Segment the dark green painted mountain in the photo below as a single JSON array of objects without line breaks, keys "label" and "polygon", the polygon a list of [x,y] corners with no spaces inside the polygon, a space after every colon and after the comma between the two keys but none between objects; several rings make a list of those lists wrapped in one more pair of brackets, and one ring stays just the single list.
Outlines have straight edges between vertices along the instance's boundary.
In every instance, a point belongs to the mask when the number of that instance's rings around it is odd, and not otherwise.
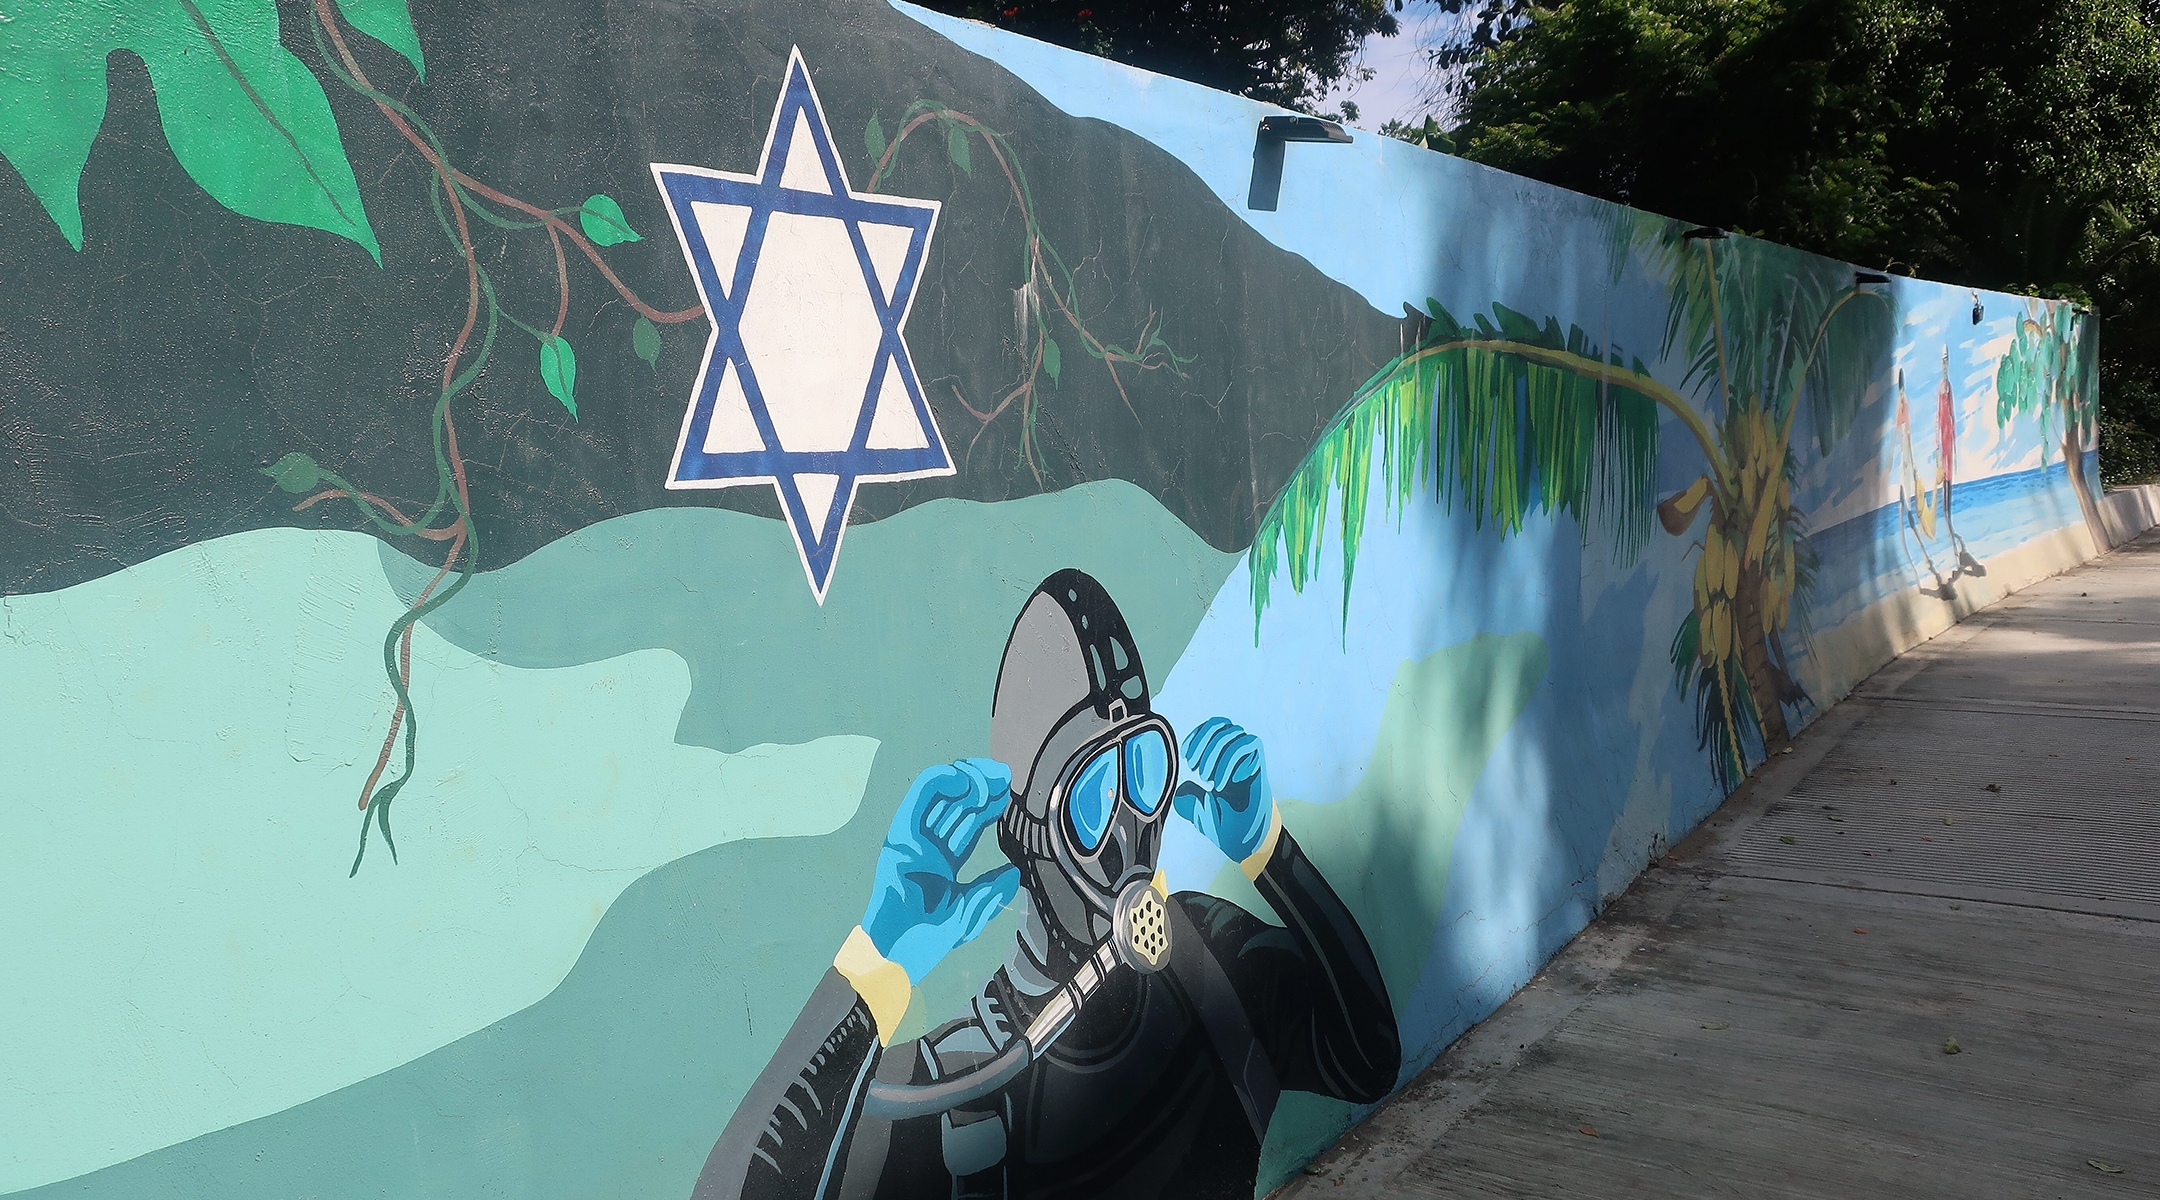
[{"label": "dark green painted mountain", "polygon": [[[1030,261],[1027,210],[979,137],[966,170],[934,127],[900,145],[881,189],[945,205],[907,338],[959,471],[956,477],[864,488],[853,517],[860,523],[943,495],[998,500],[1114,477],[1142,485],[1218,549],[1247,546],[1263,509],[1352,390],[1400,348],[1399,323],[1256,234],[1172,156],[1115,126],[1065,115],[1000,67],[960,49],[877,0],[719,6],[676,1],[637,5],[413,4],[428,77],[383,46],[358,37],[353,49],[372,80],[423,116],[470,175],[544,208],[574,208],[595,192],[615,197],[642,240],[605,251],[623,282],[659,310],[698,303],[647,168],[652,160],[754,170],[791,45],[803,49],[855,187],[873,175],[864,129],[875,115],[888,136],[918,99],[969,115],[1002,137],[1027,179],[1041,237],[1072,269],[1070,295],[1088,328],[1109,345],[1160,338],[1177,368],[1120,370],[1125,394],[1068,330],[1057,380],[1039,371],[1031,422],[1017,403],[987,424],[978,419],[1027,376],[1038,350],[1015,324]],[[0,524],[0,592],[58,589],[195,541],[262,526],[361,527],[349,505],[323,503],[299,513],[261,470],[297,450],[369,491],[423,507],[436,488],[430,417],[445,353],[465,315],[466,275],[431,206],[432,169],[370,102],[339,82],[318,52],[307,4],[280,3],[281,39],[323,82],[381,249],[380,269],[357,243],[314,229],[248,219],[219,206],[178,164],[161,129],[148,72],[128,51],[110,56],[110,107],[82,180],[85,248],[74,251],[13,170],[0,175]],[[542,386],[534,340],[506,326],[485,374],[454,408],[487,569],[510,563],[569,531],[624,512],[669,505],[720,505],[777,516],[769,488],[665,492],[662,482],[708,330],[702,318],[665,327],[656,370],[633,352],[635,314],[573,248],[566,336],[578,353],[576,420]],[[477,251],[507,311],[544,328],[558,307],[554,252],[544,231],[476,228]]]}]

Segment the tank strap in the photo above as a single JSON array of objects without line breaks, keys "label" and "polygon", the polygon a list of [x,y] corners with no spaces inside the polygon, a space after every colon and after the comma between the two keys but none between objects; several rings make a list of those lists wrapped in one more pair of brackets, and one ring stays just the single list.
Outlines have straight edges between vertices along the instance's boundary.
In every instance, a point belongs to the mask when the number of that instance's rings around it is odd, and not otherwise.
[{"label": "tank strap", "polygon": [[[1007,1193],[1004,1161],[1008,1148],[1003,1093],[995,1093],[977,1102],[949,1110],[939,1117],[944,1164],[954,1179],[954,1200],[999,1200]],[[920,1039],[920,1053],[932,1080],[975,1068],[997,1055],[1019,1037],[1019,1027],[1008,1005],[1010,985],[1000,967],[977,994],[966,1017],[950,1022]]]}]

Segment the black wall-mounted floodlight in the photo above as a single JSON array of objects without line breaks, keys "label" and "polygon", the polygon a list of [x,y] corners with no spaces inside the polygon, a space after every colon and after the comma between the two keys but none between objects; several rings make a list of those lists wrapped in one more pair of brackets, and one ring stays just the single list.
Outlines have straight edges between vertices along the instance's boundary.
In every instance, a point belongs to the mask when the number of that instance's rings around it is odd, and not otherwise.
[{"label": "black wall-mounted floodlight", "polygon": [[1724,240],[1730,236],[1729,232],[1721,228],[1712,226],[1703,226],[1686,231],[1682,236],[1687,240]]},{"label": "black wall-mounted floodlight", "polygon": [[1973,294],[1973,305],[1971,311],[1971,323],[1977,325],[1983,322],[1985,315],[1985,309],[1975,290]]},{"label": "black wall-mounted floodlight", "polygon": [[1338,123],[1308,116],[1282,114],[1265,117],[1259,122],[1253,154],[1253,166],[1248,195],[1248,209],[1273,212],[1277,209],[1286,142],[1297,142],[1346,144],[1353,141],[1352,136]]},{"label": "black wall-mounted floodlight", "polygon": [[1854,287],[1859,287],[1869,285],[1886,284],[1891,281],[1889,276],[1881,273],[1861,271],[1854,274]]}]

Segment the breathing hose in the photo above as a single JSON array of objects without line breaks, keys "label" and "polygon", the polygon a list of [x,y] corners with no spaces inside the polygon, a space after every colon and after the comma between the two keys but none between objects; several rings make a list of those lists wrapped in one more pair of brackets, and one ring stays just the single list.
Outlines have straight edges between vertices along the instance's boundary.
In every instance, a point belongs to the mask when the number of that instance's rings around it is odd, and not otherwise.
[{"label": "breathing hose", "polygon": [[871,1080],[865,1093],[865,1113],[890,1122],[941,1114],[995,1092],[1012,1082],[1069,1027],[1085,1002],[1121,963],[1113,939],[1104,941],[1081,965],[1071,980],[1060,985],[1023,1034],[990,1059],[967,1070],[920,1085]]}]

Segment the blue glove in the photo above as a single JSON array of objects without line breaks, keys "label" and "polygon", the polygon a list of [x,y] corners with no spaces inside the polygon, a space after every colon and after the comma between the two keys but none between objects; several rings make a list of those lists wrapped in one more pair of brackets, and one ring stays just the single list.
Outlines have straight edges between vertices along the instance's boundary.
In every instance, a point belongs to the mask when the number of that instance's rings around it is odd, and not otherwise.
[{"label": "blue glove", "polygon": [[1183,740],[1183,755],[1188,769],[1174,796],[1174,808],[1234,862],[1242,862],[1258,850],[1269,829],[1273,811],[1273,798],[1267,779],[1262,744],[1256,736],[1222,717],[1208,718]]},{"label": "blue glove", "polygon": [[904,968],[911,983],[919,983],[952,949],[973,939],[1014,897],[1020,884],[1020,870],[1011,864],[962,885],[956,875],[985,831],[993,826],[1010,801],[1010,769],[988,758],[972,758],[930,768],[919,774],[899,806],[878,857],[874,890],[861,925],[880,954]]}]

